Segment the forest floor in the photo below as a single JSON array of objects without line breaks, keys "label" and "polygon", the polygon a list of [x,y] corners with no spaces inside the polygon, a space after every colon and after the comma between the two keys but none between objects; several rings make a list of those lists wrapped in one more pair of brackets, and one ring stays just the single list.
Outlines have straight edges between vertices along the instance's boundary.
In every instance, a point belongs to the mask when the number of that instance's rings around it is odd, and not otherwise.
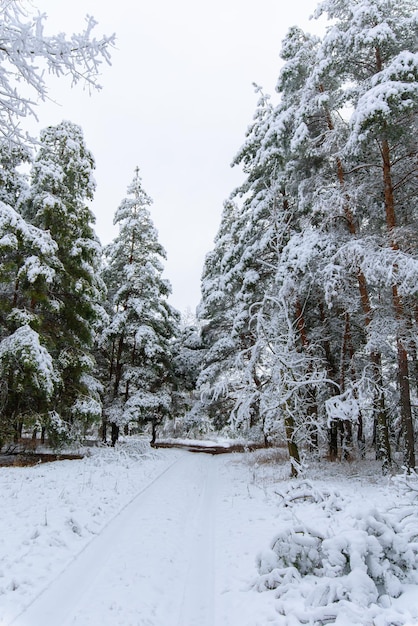
[{"label": "forest floor", "polygon": [[[305,531],[315,525],[340,524],[341,534],[334,533],[331,544],[334,548],[344,535],[360,554],[358,536],[346,528],[361,516],[382,520],[389,510],[415,506],[414,528],[418,520],[415,492],[416,482],[406,488],[405,481],[382,477],[375,462],[320,464],[311,468],[309,479],[288,480],[289,466],[278,449],[229,454],[196,454],[176,449],[153,450],[142,441],[93,450],[83,459],[40,464],[33,467],[0,467],[2,510],[0,521],[0,626],[262,626],[286,626],[333,623],[344,626],[402,626],[418,624],[418,578],[415,571],[375,599],[361,571],[357,582],[340,575],[337,596],[318,594],[318,577],[297,579],[297,573],[281,581],[284,569],[277,568],[272,542],[278,535],[286,546],[290,523],[304,524]],[[397,539],[404,559],[408,530],[398,525]],[[340,592],[345,587],[351,594]]]}]

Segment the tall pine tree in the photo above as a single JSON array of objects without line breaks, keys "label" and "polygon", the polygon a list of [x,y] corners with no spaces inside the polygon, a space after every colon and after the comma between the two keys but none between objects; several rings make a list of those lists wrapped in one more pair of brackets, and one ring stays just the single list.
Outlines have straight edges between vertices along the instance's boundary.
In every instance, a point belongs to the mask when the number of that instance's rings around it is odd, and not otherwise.
[{"label": "tall pine tree", "polygon": [[115,443],[119,435],[119,429],[131,423],[151,423],[154,440],[157,426],[172,410],[173,373],[172,368],[172,343],[178,332],[179,315],[167,301],[171,288],[167,280],[162,277],[165,252],[158,240],[158,235],[151,219],[149,208],[152,202],[143,189],[138,167],[132,182],[128,188],[128,196],[123,200],[115,214],[114,223],[119,225],[119,234],[105,250],[106,264],[104,276],[108,291],[111,320],[103,335],[102,343],[107,355],[108,369],[105,410],[105,420],[112,425],[112,442]]},{"label": "tall pine tree", "polygon": [[101,303],[104,296],[104,286],[99,277],[101,261],[101,247],[93,229],[94,217],[87,203],[92,199],[95,186],[93,175],[94,159],[85,144],[81,128],[71,122],[65,121],[55,126],[48,127],[41,133],[39,149],[32,168],[30,188],[22,205],[22,211],[25,218],[38,228],[49,232],[58,247],[57,255],[59,264],[49,288],[47,307],[42,299],[34,298],[33,308],[43,308],[40,331],[46,346],[53,359],[60,381],[51,412],[50,437],[55,430],[59,435],[77,436],[84,433],[90,424],[99,419],[101,414],[100,385],[94,376],[95,363],[92,353],[96,332],[104,313]]}]

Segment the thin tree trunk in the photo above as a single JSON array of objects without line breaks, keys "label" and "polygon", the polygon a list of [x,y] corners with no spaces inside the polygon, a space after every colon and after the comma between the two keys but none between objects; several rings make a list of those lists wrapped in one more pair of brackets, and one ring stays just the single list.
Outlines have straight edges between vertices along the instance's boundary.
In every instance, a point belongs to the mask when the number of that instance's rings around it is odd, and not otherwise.
[{"label": "thin tree trunk", "polygon": [[334,461],[338,458],[338,425],[336,421],[333,421],[329,429],[329,455],[331,460]]},{"label": "thin tree trunk", "polygon": [[[307,392],[307,396],[309,400],[307,408],[307,429],[309,436],[309,444],[312,450],[318,451],[318,408],[316,398],[316,390],[312,385],[308,385]],[[303,310],[299,298],[296,301],[296,324],[301,340],[302,349],[306,352],[309,346],[309,342],[307,334]],[[312,372],[312,368],[310,364],[308,372]]]},{"label": "thin tree trunk", "polygon": [[[340,392],[343,393],[346,389],[346,364],[347,352],[349,357],[349,361],[351,361],[349,348],[351,341],[351,337],[350,316],[346,311],[345,316],[345,324],[342,342],[340,358]],[[342,457],[347,461],[351,455],[352,433],[351,421],[345,420],[340,424]]]},{"label": "thin tree trunk", "polygon": [[[351,330],[348,337],[349,350],[351,377],[353,383],[352,387],[353,395],[358,403],[357,375],[355,370],[354,361],[354,348],[352,340]],[[364,457],[365,453],[365,440],[363,426],[363,418],[361,408],[359,404],[358,409],[357,436],[357,445],[360,452],[361,457]],[[389,451],[390,453],[390,446]]]},{"label": "thin tree trunk", "polygon": [[104,417],[103,417],[100,431],[100,436],[102,443],[107,443],[107,419]]},{"label": "thin tree trunk", "polygon": [[[338,377],[336,364],[329,340],[325,338],[323,344],[327,365],[328,376],[331,380],[336,381]],[[328,429],[328,452],[330,460],[335,460],[338,456],[338,436],[336,423],[332,423]],[[321,320],[325,329],[328,324],[324,309],[322,302],[319,306]],[[332,384],[330,394],[334,392]],[[325,333],[326,337],[329,333]]]},{"label": "thin tree trunk", "polygon": [[397,344],[398,358],[401,413],[402,426],[405,442],[404,461],[408,470],[415,468],[415,457],[414,434],[411,406],[408,361],[407,353],[399,338]]},{"label": "thin tree trunk", "polygon": [[157,427],[157,422],[156,418],[153,418],[151,422],[152,433],[151,444],[152,445],[154,445],[156,441]]},{"label": "thin tree trunk", "polygon": [[[392,288],[392,294],[395,316],[398,322],[397,350],[401,415],[402,427],[405,439],[405,444],[404,461],[408,469],[413,469],[415,466],[415,455],[414,432],[412,416],[409,376],[409,368],[407,352],[402,335],[404,329],[402,326],[405,322],[405,318],[402,300],[399,294],[397,285],[395,283]],[[383,164],[383,171],[384,189],[386,221],[388,232],[391,237],[391,246],[394,251],[399,249],[398,245],[393,236],[396,225],[395,206],[392,181],[390,149],[387,139],[383,139],[381,145],[381,149]]]},{"label": "thin tree trunk", "polygon": [[284,420],[287,445],[290,458],[291,468],[291,477],[297,477],[299,474],[300,458],[299,454],[298,447],[294,439],[295,429],[294,421],[292,416],[285,410],[285,416]]},{"label": "thin tree trunk", "polygon": [[112,423],[111,428],[111,438],[112,446],[114,447],[119,437],[119,426],[114,423]]}]

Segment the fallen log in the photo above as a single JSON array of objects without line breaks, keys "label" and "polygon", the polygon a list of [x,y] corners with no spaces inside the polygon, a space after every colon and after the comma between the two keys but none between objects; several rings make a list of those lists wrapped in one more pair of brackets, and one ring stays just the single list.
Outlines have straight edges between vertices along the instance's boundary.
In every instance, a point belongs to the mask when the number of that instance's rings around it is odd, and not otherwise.
[{"label": "fallen log", "polygon": [[205,453],[214,455],[221,454],[253,451],[257,449],[265,448],[265,444],[251,443],[245,444],[239,443],[228,445],[217,444],[209,445],[199,445],[199,443],[195,441],[190,443],[169,441],[171,442],[157,441],[150,445],[155,448],[175,448],[184,449],[191,452],[198,453]]}]

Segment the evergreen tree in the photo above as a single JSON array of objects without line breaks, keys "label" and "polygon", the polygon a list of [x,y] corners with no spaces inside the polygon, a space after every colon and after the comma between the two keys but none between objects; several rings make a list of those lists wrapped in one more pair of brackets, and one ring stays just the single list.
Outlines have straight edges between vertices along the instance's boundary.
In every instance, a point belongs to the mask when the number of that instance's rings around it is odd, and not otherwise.
[{"label": "evergreen tree", "polygon": [[182,318],[180,332],[173,346],[173,358],[174,380],[175,384],[173,396],[173,415],[174,419],[173,430],[174,434],[194,432],[205,432],[202,428],[202,414],[200,403],[196,402],[195,394],[196,384],[206,352],[197,320],[195,318],[186,320]]},{"label": "evergreen tree", "polygon": [[[22,215],[35,226],[49,232],[58,247],[57,255],[59,263],[49,288],[47,304],[40,298],[34,297],[33,308],[42,308],[41,334],[50,354],[60,378],[58,392],[55,396],[53,409],[63,423],[59,430],[73,436],[84,433],[87,427],[101,416],[100,386],[93,374],[95,367],[92,351],[97,327],[104,315],[101,305],[104,287],[99,277],[101,258],[101,247],[93,229],[94,217],[87,203],[93,196],[95,185],[93,176],[94,162],[92,154],[86,147],[81,129],[75,124],[65,121],[54,127],[48,127],[41,133],[39,150],[32,167],[30,188],[22,204]],[[50,438],[57,427],[57,418],[50,426]]]},{"label": "evergreen tree", "polygon": [[[409,362],[415,352],[414,339],[416,333],[411,333],[411,318],[409,311],[416,293],[412,276],[416,274],[416,247],[412,243],[416,238],[416,146],[418,57],[416,47],[418,27],[415,3],[408,0],[398,2],[375,0],[344,2],[329,0],[319,5],[318,14],[325,13],[334,21],[323,41],[324,71],[338,75],[341,85],[345,86],[345,101],[353,110],[349,128],[350,132],[343,152],[349,174],[351,188],[356,190],[356,200],[363,233],[374,237],[376,254],[374,263],[370,258],[372,247],[368,246],[365,270],[378,289],[380,306],[379,317],[385,316],[388,330],[392,329],[396,337],[396,366],[398,370],[399,402],[402,428],[405,439],[405,462],[408,467],[415,467],[414,432],[411,399]],[[375,324],[375,345],[379,342],[380,324]],[[379,265],[385,267],[385,274],[379,274],[376,270]]]},{"label": "evergreen tree", "polygon": [[19,437],[24,427],[34,426],[40,419],[40,415],[48,411],[48,404],[54,390],[57,379],[50,357],[38,333],[41,323],[41,311],[34,308],[35,299],[47,299],[48,289],[58,267],[57,246],[49,234],[28,223],[14,208],[28,188],[26,178],[19,171],[19,166],[29,160],[29,153],[22,148],[2,144],[0,150],[0,352],[0,406],[1,410],[0,429],[0,439],[2,443]]},{"label": "evergreen tree", "polygon": [[[328,387],[328,392],[335,396],[358,396],[358,384],[352,357],[353,346],[351,329],[361,327],[370,323],[372,312],[368,287],[359,259],[361,247],[353,202],[348,190],[341,151],[348,134],[347,124],[341,115],[345,100],[339,76],[326,70],[326,59],[319,41],[305,34],[300,29],[292,28],[284,41],[282,55],[286,62],[279,79],[278,88],[281,95],[281,107],[285,102],[292,106],[292,124],[287,165],[289,192],[294,196],[297,209],[300,234],[290,240],[286,254],[286,281],[293,273],[296,292],[295,308],[302,346],[312,351],[314,341],[326,360],[329,379],[334,383]],[[338,418],[328,415],[329,429],[329,454],[336,459],[338,452],[338,430],[342,435],[344,454],[348,453],[347,443],[351,438],[352,425],[350,420]],[[388,435],[379,364],[379,354],[373,349],[371,358],[374,373],[376,403],[375,414]],[[361,446],[364,438],[361,413],[357,411],[358,419],[358,439]],[[364,344],[361,334],[355,333],[356,347],[361,349]],[[385,458],[390,459],[390,450],[385,446]],[[313,402],[311,406],[313,413],[320,409]],[[331,306],[337,314],[330,313]],[[359,285],[356,295],[355,282]],[[299,257],[303,263],[296,262]]]},{"label": "evergreen tree", "polygon": [[12,207],[0,202],[0,402],[0,444],[18,438],[24,427],[35,427],[43,423],[50,410],[50,402],[57,385],[58,376],[50,355],[40,334],[44,304],[48,299],[48,292],[59,265],[57,257],[57,246],[48,233],[29,224]]},{"label": "evergreen tree", "polygon": [[237,284],[233,286],[231,272],[236,261],[234,254],[240,230],[238,207],[232,202],[225,202],[220,227],[215,239],[214,249],[206,256],[201,281],[202,298],[197,311],[201,332],[203,355],[196,384],[200,401],[193,413],[199,412],[200,428],[202,432],[213,429],[220,429],[228,423],[234,404],[234,389],[238,373],[236,362],[238,347],[237,339],[231,335],[237,314],[236,300]]},{"label": "evergreen tree", "polygon": [[333,21],[322,42],[294,27],[283,42],[282,57],[285,62],[278,81],[279,103],[273,107],[263,95],[245,144],[234,161],[243,165],[247,180],[232,196],[234,210],[224,214],[213,252],[208,255],[203,276],[201,312],[207,321],[208,352],[197,383],[212,401],[221,399],[233,424],[244,423],[254,412],[264,419],[264,429],[284,422],[290,455],[297,462],[296,437],[315,445],[322,428],[327,424],[331,457],[337,458],[339,437],[346,455],[352,436],[352,425],[356,423],[359,443],[364,441],[363,417],[372,417],[367,428],[374,425],[377,451],[386,469],[392,460],[389,440],[388,403],[396,410],[393,380],[397,380],[402,428],[406,443],[405,463],[412,468],[415,462],[410,380],[417,362],[415,333],[416,263],[416,128],[417,96],[416,15],[411,2],[392,3],[379,0],[328,0],[321,4],[317,15],[326,12]]},{"label": "evergreen tree", "polygon": [[138,168],[128,190],[128,196],[122,202],[115,214],[114,223],[119,225],[119,236],[105,249],[106,265],[104,275],[109,297],[111,317],[110,324],[103,334],[103,345],[107,352],[109,366],[106,397],[105,420],[112,425],[112,443],[117,440],[120,427],[125,427],[130,423],[151,423],[154,441],[157,426],[172,410],[173,375],[172,366],[172,343],[178,332],[179,315],[169,304],[167,300],[171,290],[169,283],[162,276],[165,252],[158,240],[158,234],[152,222],[149,209],[152,201],[143,188]]}]

